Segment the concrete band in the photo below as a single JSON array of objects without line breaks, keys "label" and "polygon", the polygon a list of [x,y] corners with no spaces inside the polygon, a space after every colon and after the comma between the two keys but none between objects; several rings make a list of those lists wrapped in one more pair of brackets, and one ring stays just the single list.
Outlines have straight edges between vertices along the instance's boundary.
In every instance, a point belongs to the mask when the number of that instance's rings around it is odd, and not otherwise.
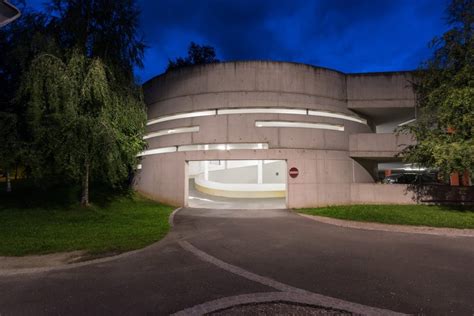
[{"label": "concrete band", "polygon": [[233,109],[211,110],[181,113],[167,116],[154,118],[147,121],[147,126],[163,122],[187,118],[218,115],[243,114],[280,114],[301,115],[305,115],[321,117],[328,117],[357,122],[363,124],[367,124],[366,120],[353,114],[349,115],[344,113],[325,111],[317,111],[306,109],[286,108],[237,108]]},{"label": "concrete band", "polygon": [[[376,166],[379,161],[396,161],[395,155],[405,146],[412,143],[411,138],[391,133],[375,133],[375,127],[399,117],[401,120],[414,109],[414,96],[410,85],[411,73],[348,74],[301,64],[257,61],[220,63],[193,67],[168,72],[145,83],[143,87],[148,110],[147,134],[160,136],[147,139],[148,147],[141,159],[142,169],[138,171],[135,180],[135,189],[159,201],[179,206],[186,206],[188,189],[187,176],[188,161],[199,160],[236,160],[269,159],[286,160],[288,168],[295,167],[300,171],[297,178],[288,178],[287,207],[293,208],[337,204],[346,204],[362,201],[369,203],[414,203],[410,194],[405,194],[402,189],[375,188]],[[199,131],[165,134],[161,131],[199,126]],[[265,144],[266,148],[258,149],[239,147],[238,144]],[[279,122],[270,127],[259,127],[255,122]],[[219,145],[235,146],[230,150],[213,147]],[[192,146],[207,144],[211,149],[207,150]],[[291,124],[280,122],[296,122],[305,127],[297,128]],[[313,127],[333,127],[337,130],[313,128]]]}]

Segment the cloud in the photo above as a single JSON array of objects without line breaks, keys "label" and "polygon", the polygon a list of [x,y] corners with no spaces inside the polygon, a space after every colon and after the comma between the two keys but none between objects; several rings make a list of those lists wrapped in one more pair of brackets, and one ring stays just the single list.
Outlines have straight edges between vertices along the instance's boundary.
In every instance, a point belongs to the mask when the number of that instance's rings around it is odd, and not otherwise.
[{"label": "cloud", "polygon": [[[346,72],[358,72],[404,70],[416,68],[422,60],[426,59],[430,54],[427,44],[434,36],[442,34],[447,28],[443,17],[448,0],[269,0],[137,0],[142,12],[140,30],[149,46],[145,56],[145,69],[137,69],[137,74],[141,80],[146,80],[164,71],[169,59],[185,55],[190,41],[215,46],[220,60],[253,60],[257,59],[302,62],[340,70]],[[38,2],[44,0],[32,0]]]}]

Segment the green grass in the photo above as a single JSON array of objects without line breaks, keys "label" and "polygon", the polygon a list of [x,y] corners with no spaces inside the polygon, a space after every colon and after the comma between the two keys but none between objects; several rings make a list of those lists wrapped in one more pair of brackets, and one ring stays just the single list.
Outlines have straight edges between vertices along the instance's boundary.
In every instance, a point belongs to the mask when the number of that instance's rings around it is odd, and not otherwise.
[{"label": "green grass", "polygon": [[366,222],[373,222],[391,224],[439,227],[462,228],[474,228],[474,207],[427,206],[429,205],[348,205],[346,206],[334,206],[318,208],[297,209],[298,212],[310,215],[315,215],[347,220]]},{"label": "green grass", "polygon": [[20,256],[32,254],[41,254],[79,250],[83,250],[92,255],[98,255],[106,253],[118,253],[144,247],[164,237],[169,229],[168,218],[172,211],[173,207],[160,204],[129,192],[121,193],[102,192],[93,198],[91,208],[82,208],[76,203],[77,197],[77,190],[58,188],[45,191],[22,190],[20,186],[13,186],[18,190],[10,195],[0,192],[0,256]]}]

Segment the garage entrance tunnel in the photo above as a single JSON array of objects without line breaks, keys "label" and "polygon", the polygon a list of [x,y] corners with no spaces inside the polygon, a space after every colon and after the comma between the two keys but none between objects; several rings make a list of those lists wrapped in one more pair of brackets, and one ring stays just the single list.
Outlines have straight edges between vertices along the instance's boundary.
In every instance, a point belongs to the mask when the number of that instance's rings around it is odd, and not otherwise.
[{"label": "garage entrance tunnel", "polygon": [[188,169],[187,176],[188,189],[187,202],[188,207],[201,208],[242,209],[265,209],[286,208],[287,192],[287,165],[285,160],[207,160],[205,161],[190,161],[186,164]]}]

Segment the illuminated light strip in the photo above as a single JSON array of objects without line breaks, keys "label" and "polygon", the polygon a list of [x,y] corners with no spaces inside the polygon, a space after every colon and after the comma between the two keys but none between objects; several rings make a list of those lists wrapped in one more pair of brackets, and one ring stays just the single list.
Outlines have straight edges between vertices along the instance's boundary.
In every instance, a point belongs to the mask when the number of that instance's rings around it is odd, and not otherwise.
[{"label": "illuminated light strip", "polygon": [[363,124],[367,124],[367,120],[358,117],[347,115],[340,113],[330,112],[326,111],[308,110],[308,115],[313,116],[326,117],[335,118],[352,121],[357,122]]},{"label": "illuminated light strip", "polygon": [[137,157],[144,156],[159,154],[176,152],[178,147],[174,146],[172,147],[165,147],[147,150],[143,151],[136,156],[139,156]]},{"label": "illuminated light strip", "polygon": [[165,147],[153,149],[146,150],[142,152],[137,155],[138,157],[143,156],[153,155],[167,153],[193,151],[198,151],[221,150],[249,150],[268,149],[269,147],[267,143],[232,143],[230,144],[209,144],[189,145],[185,145],[169,147]]},{"label": "illuminated light strip", "polygon": [[211,144],[189,145],[183,145],[178,147],[178,151],[199,151],[204,150],[202,151],[215,150],[243,150],[248,149],[252,150],[261,149],[268,149],[268,144],[264,143],[233,143],[231,144]]},{"label": "illuminated light strip", "polygon": [[407,121],[403,122],[399,124],[398,123],[398,127],[402,127],[403,126],[408,125],[416,121],[416,118],[412,119],[411,119]]},{"label": "illuminated light strip", "polygon": [[217,115],[217,110],[206,110],[204,111],[200,111],[184,113],[160,117],[150,120],[146,123],[146,125],[150,125],[162,122],[180,119],[197,117],[208,116]]},{"label": "illuminated light strip", "polygon": [[305,128],[320,129],[340,131],[344,131],[344,126],[340,125],[323,123],[316,123],[300,122],[278,121],[256,121],[255,124],[256,127],[278,127],[301,128]]},{"label": "illuminated light strip", "polygon": [[162,130],[155,132],[150,133],[144,136],[143,139],[147,139],[168,135],[183,133],[199,132],[199,126],[194,126],[190,127],[185,127]]},{"label": "illuminated light strip", "polygon": [[217,112],[218,115],[237,114],[286,114],[303,115],[307,115],[307,110],[305,109],[299,109],[279,108],[237,108],[233,109],[218,109]]},{"label": "illuminated light strip", "polygon": [[150,125],[162,122],[180,119],[198,117],[218,115],[247,114],[280,114],[303,115],[325,117],[341,119],[355,122],[367,125],[367,120],[364,119],[357,116],[334,112],[317,110],[298,109],[282,108],[234,108],[232,109],[227,109],[209,110],[176,114],[167,116],[160,117],[148,121],[146,125]]}]

